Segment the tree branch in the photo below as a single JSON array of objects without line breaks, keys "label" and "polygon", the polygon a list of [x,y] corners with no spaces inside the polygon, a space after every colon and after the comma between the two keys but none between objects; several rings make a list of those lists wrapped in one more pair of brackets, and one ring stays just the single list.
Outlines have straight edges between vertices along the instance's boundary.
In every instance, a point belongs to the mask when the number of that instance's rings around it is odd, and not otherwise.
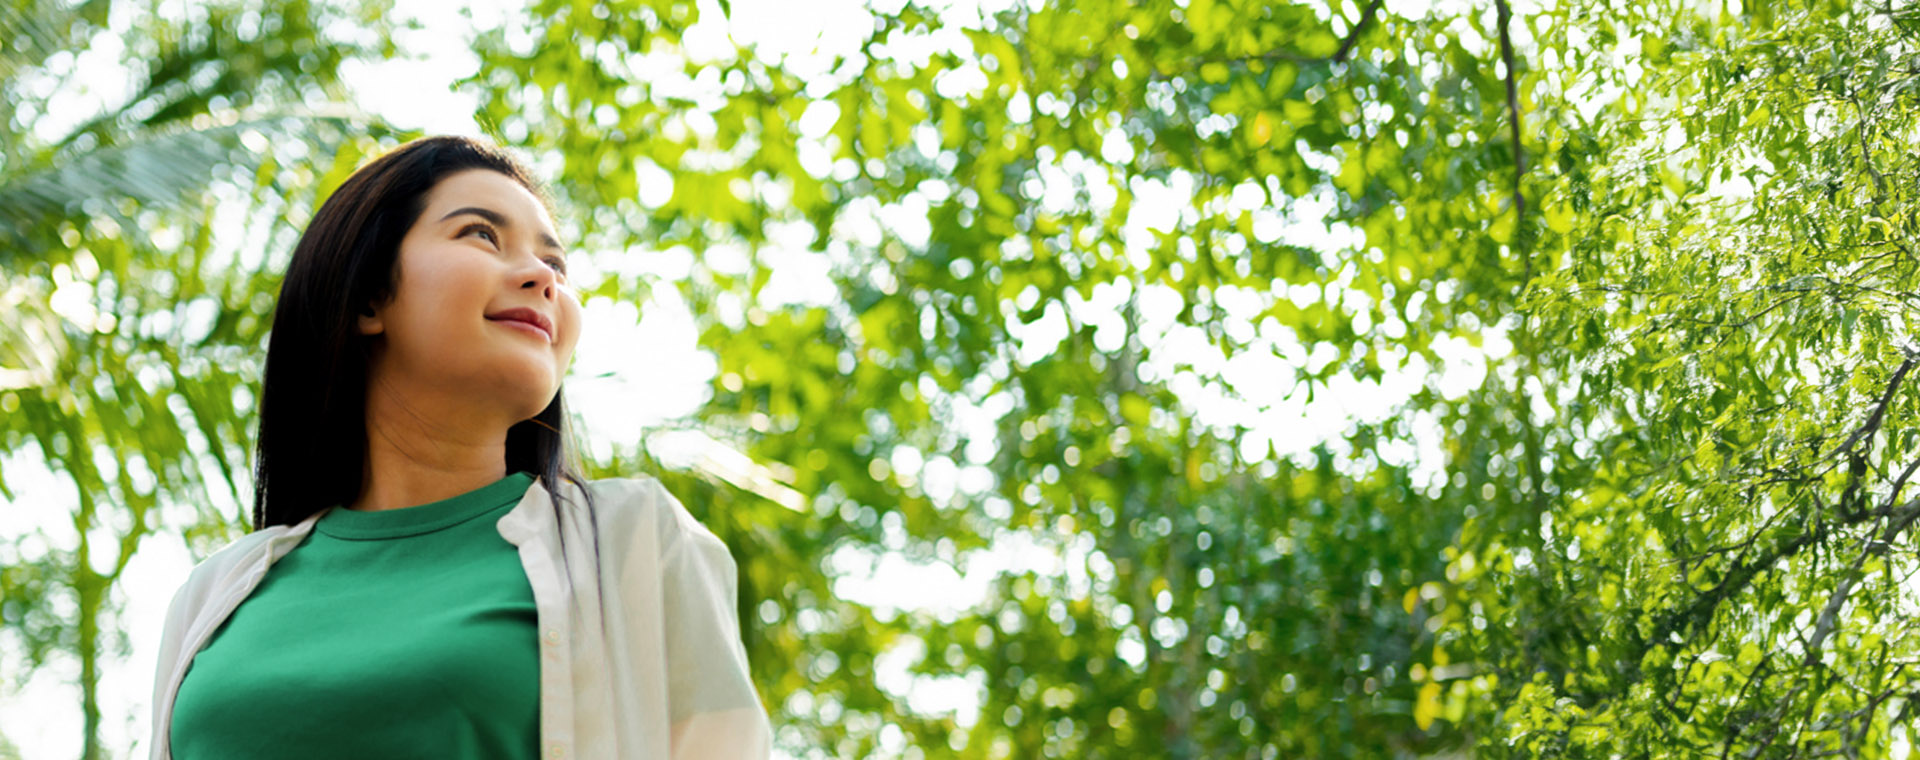
[{"label": "tree branch", "polygon": [[[1510,30],[1512,13],[1508,0],[1495,0],[1502,60],[1505,68],[1505,85],[1515,171],[1513,189],[1513,202],[1515,213],[1515,236],[1521,235],[1521,225],[1525,215],[1525,203],[1522,188],[1522,180],[1526,171],[1521,139],[1521,118],[1517,94],[1517,70]],[[1523,284],[1530,281],[1532,276],[1531,251],[1524,251],[1523,256],[1526,268]]]},{"label": "tree branch", "polygon": [[1878,431],[1893,397],[1906,376],[1920,360],[1920,352],[1910,352],[1906,360],[1897,368],[1886,389],[1878,400],[1868,418],[1849,438],[1834,449],[1814,460],[1814,465],[1846,450]]},{"label": "tree branch", "polygon": [[[1714,587],[1700,594],[1690,604],[1672,609],[1657,620],[1649,637],[1634,642],[1633,648],[1643,651],[1668,644],[1673,636],[1693,631],[1711,621],[1720,605],[1748,587],[1756,577],[1828,536],[1829,524],[1817,516],[1827,509],[1820,505],[1802,532],[1774,543],[1758,556],[1736,562]],[[1810,636],[1803,642],[1806,663],[1817,663],[1819,650],[1834,631],[1839,611],[1855,585],[1866,558],[1889,551],[1892,541],[1920,520],[1920,497],[1895,507],[1898,494],[1919,467],[1920,463],[1910,464],[1895,481],[1885,504],[1874,510],[1836,510],[1834,525],[1850,526],[1885,517],[1889,522],[1877,538],[1871,536],[1825,605]],[[1809,467],[1848,449],[1880,430],[1892,400],[1906,376],[1920,360],[1920,352],[1909,352],[1877,401],[1868,419],[1841,445],[1814,460]],[[1644,676],[1635,663],[1630,665],[1625,680],[1631,684]]]},{"label": "tree branch", "polygon": [[1814,631],[1808,642],[1803,662],[1810,666],[1818,663],[1821,647],[1834,631],[1840,610],[1861,576],[1864,563],[1873,556],[1886,554],[1896,538],[1920,518],[1920,498],[1909,502],[1900,511],[1889,516],[1889,522],[1876,541],[1871,535],[1832,594],[1817,620]]},{"label": "tree branch", "polygon": [[1362,12],[1361,17],[1344,39],[1330,60],[1337,63],[1345,63],[1360,36],[1367,28],[1373,20],[1382,4],[1382,0],[1370,0]]}]

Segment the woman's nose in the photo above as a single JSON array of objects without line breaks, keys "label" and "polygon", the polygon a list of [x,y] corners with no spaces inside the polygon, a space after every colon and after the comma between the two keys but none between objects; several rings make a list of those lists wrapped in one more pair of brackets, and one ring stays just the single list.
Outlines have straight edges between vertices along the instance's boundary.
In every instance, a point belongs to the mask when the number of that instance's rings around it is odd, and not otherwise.
[{"label": "woman's nose", "polygon": [[525,277],[521,285],[522,289],[536,289],[540,290],[542,297],[550,299],[555,296],[557,275],[546,262],[536,262],[533,269]]}]

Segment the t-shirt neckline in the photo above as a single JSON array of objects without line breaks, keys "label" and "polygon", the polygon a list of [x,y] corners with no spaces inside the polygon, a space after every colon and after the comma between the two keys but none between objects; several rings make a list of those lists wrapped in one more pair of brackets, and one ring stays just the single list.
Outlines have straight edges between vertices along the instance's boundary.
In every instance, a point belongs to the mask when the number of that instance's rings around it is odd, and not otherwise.
[{"label": "t-shirt neckline", "polygon": [[467,521],[500,507],[519,502],[533,482],[533,476],[525,472],[513,472],[488,485],[445,499],[411,507],[377,511],[357,511],[341,507],[333,509],[316,522],[314,530],[333,537],[357,540],[373,540],[402,538],[440,531]]}]

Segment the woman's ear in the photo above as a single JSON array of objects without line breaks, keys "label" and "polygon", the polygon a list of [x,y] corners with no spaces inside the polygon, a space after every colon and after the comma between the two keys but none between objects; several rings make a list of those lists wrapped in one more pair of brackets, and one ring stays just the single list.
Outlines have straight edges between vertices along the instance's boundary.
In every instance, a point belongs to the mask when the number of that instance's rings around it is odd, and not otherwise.
[{"label": "woman's ear", "polygon": [[362,308],[357,318],[357,325],[359,333],[363,335],[374,335],[384,332],[384,325],[382,319],[376,313],[373,307],[370,305]]}]

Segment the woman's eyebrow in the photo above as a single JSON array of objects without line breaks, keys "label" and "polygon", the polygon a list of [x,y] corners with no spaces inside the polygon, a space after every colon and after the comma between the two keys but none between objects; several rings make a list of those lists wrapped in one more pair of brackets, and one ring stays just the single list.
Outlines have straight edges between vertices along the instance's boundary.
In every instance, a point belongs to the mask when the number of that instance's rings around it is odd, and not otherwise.
[{"label": "woman's eyebrow", "polygon": [[[471,214],[482,218],[504,229],[512,226],[505,216],[488,208],[470,206],[456,209],[443,216],[441,222],[463,214]],[[540,232],[539,239],[546,247],[564,250],[563,246],[553,236]]]}]

